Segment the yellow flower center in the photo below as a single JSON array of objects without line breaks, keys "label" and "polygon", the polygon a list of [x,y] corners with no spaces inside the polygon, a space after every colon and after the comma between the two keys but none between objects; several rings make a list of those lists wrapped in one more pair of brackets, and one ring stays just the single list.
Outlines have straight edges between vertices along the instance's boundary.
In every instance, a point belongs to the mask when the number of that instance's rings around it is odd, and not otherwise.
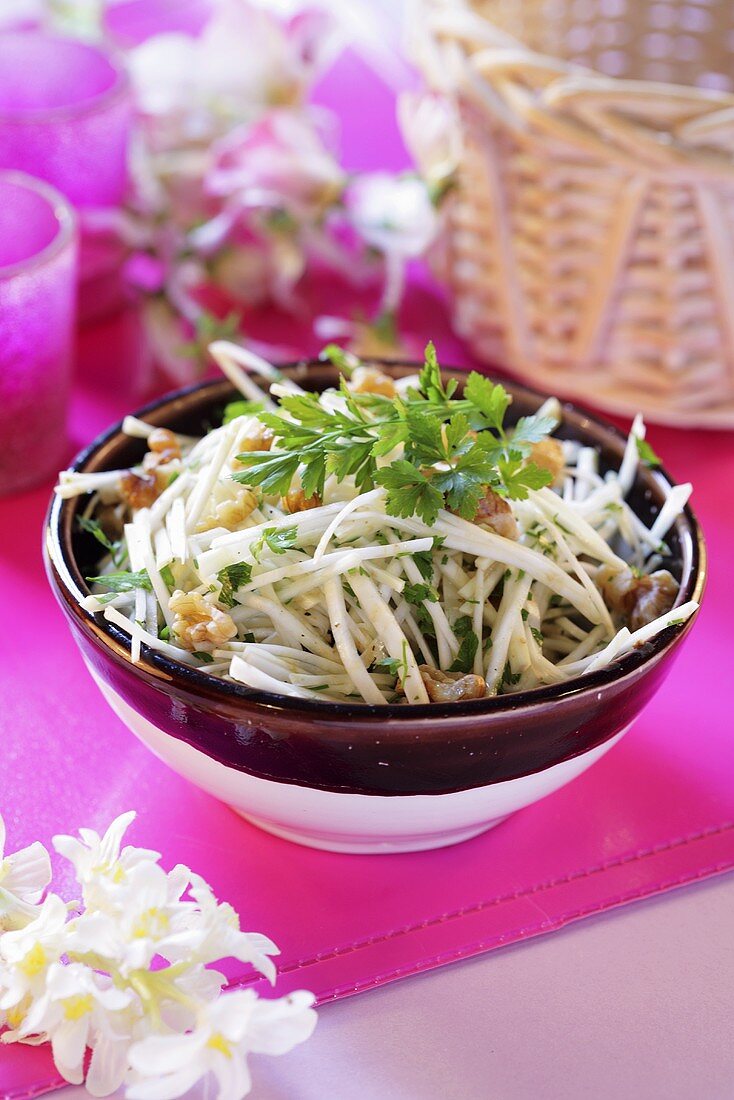
[{"label": "yellow flower center", "polygon": [[93,1006],[93,999],[91,995],[77,995],[64,999],[63,1003],[64,1011],[64,1015],[67,1020],[75,1021],[80,1019],[91,1011]]},{"label": "yellow flower center", "polygon": [[207,1044],[208,1047],[217,1051],[229,1058],[232,1058],[232,1050],[230,1045],[221,1033],[216,1032],[208,1039]]},{"label": "yellow flower center", "polygon": [[20,969],[29,977],[37,976],[43,969],[46,964],[46,954],[43,948],[40,944],[36,943],[25,956],[20,964]]},{"label": "yellow flower center", "polygon": [[9,871],[10,867],[10,862],[8,858],[0,860],[0,883]]},{"label": "yellow flower center", "polygon": [[168,916],[157,907],[153,907],[140,914],[138,921],[133,927],[132,932],[134,937],[139,938],[154,937],[162,934],[167,931],[170,923]]},{"label": "yellow flower center", "polygon": [[19,1004],[6,1010],[6,1022],[8,1026],[13,1029],[18,1028],[24,1020],[26,1010],[29,1005],[29,998],[25,997]]}]

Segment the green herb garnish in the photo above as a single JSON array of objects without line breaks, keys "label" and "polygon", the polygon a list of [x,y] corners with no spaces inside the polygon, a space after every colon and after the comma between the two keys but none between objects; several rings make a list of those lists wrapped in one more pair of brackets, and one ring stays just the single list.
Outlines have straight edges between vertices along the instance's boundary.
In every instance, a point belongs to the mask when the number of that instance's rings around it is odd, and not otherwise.
[{"label": "green herb garnish", "polygon": [[152,592],[152,585],[148,573],[145,569],[138,572],[121,572],[111,573],[99,576],[86,577],[87,583],[96,583],[106,586],[109,592],[120,593],[142,589]]},{"label": "green herb garnish", "polygon": [[175,580],[170,565],[166,565],[161,568],[159,572],[162,579],[167,588],[172,589],[175,587]]},{"label": "green herb garnish", "polygon": [[638,437],[635,437],[636,446],[639,459],[644,465],[651,468],[656,467],[661,465],[661,460],[647,441]]},{"label": "green herb garnish", "polygon": [[81,516],[77,516],[77,524],[80,529],[90,534],[109,552],[113,565],[119,565],[124,557],[124,550],[121,542],[113,542],[106,534],[98,521],[94,519]]},{"label": "green herb garnish", "polygon": [[457,657],[448,670],[454,672],[470,673],[473,667],[474,661],[478,646],[478,640],[477,636],[472,630],[463,635]]},{"label": "green herb garnish", "polygon": [[[241,484],[261,486],[266,493],[286,495],[300,466],[303,494],[323,496],[325,478],[332,474],[339,480],[352,475],[360,492],[381,485],[387,489],[386,510],[393,515],[408,517],[416,515],[431,525],[443,506],[470,520],[487,486],[509,499],[526,499],[529,490],[542,487],[552,480],[549,472],[527,461],[532,446],[555,428],[556,420],[546,417],[522,417],[513,430],[504,428],[504,418],[511,399],[505,389],[474,371],[467,378],[463,398],[456,398],[457,383],[452,379],[444,384],[433,345],[428,345],[418,387],[394,398],[378,394],[350,392],[342,377],[343,409],[324,406],[316,393],[286,394],[281,399],[282,413],[261,413],[258,418],[276,434],[277,450],[240,454],[237,459],[245,468],[233,476]],[[378,467],[377,461],[402,443],[405,456],[386,467]],[[344,353],[331,347],[324,354],[345,366]]]},{"label": "green herb garnish", "polygon": [[263,411],[264,405],[260,402],[244,400],[239,400],[229,403],[225,406],[222,419],[222,424],[226,425],[235,419],[247,415],[254,415]]},{"label": "green herb garnish", "polygon": [[238,589],[251,581],[252,567],[248,563],[240,562],[226,567],[218,572],[217,577],[221,586],[219,601],[229,607],[234,607],[236,602],[234,595]]},{"label": "green herb garnish", "polygon": [[250,549],[254,558],[258,561],[263,549],[266,544],[275,555],[283,554],[288,550],[293,548],[297,540],[298,532],[296,525],[282,528],[269,527],[264,529],[262,537],[251,545]]}]

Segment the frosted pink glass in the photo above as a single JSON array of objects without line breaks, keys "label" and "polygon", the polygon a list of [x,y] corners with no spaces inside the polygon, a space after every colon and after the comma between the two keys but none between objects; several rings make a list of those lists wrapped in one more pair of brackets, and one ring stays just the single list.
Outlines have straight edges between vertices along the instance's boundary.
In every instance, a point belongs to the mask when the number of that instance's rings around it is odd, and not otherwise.
[{"label": "frosted pink glass", "polygon": [[78,41],[36,31],[19,31],[0,33],[0,168],[20,169],[54,184],[79,208],[118,205],[125,196],[128,178],[126,161],[132,106],[127,76],[114,57],[93,46]]},{"label": "frosted pink glass", "polygon": [[164,33],[183,33],[195,37],[202,31],[213,10],[212,0],[123,0],[107,8],[103,17],[105,30],[109,37],[122,48],[130,48],[143,42],[154,35]]},{"label": "frosted pink glass", "polygon": [[77,244],[74,211],[54,188],[21,173],[0,172],[0,493],[23,489],[42,480],[59,466],[64,446],[76,297]]},{"label": "frosted pink glass", "polygon": [[[35,29],[0,32],[0,168],[21,170],[52,183],[80,210],[120,206],[125,197],[129,181],[127,157],[133,110],[132,96],[126,71],[114,54],[85,43]],[[86,320],[118,305],[123,295],[119,271],[124,255],[113,237],[85,232],[82,224],[80,266],[80,313]]]}]

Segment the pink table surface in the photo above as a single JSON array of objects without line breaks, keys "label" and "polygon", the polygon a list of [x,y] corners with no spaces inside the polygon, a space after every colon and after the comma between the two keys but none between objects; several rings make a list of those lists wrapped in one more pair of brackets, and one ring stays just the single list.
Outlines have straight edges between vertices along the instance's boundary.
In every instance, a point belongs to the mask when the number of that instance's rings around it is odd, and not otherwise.
[{"label": "pink table surface", "polygon": [[[710,584],[701,618],[671,677],[624,741],[582,779],[474,841],[440,852],[376,858],[327,854],[298,847],[262,833],[167,770],[132,737],[105,705],[85,671],[46,584],[41,561],[41,525],[51,486],[0,502],[0,565],[5,603],[0,700],[0,802],[12,847],[84,825],[100,828],[125,808],[138,809],[132,840],[163,851],[167,866],[181,860],[208,877],[217,893],[241,911],[243,926],[268,932],[282,948],[278,993],[299,987],[311,988],[322,1003],[557,928],[594,913],[734,867],[734,746],[730,681],[734,587],[732,583],[734,440],[725,433],[685,433],[653,427],[649,437],[675,476],[695,482],[694,504],[705,526],[711,558]],[[135,403],[145,388],[145,371],[133,318],[122,318],[83,336],[71,431],[70,454]],[[45,1050],[0,1049],[0,1098],[31,1097],[60,1084]],[[434,336],[446,363],[471,362],[449,333],[444,308],[430,287],[419,281],[413,285],[406,308],[406,326],[419,337]],[[263,985],[236,965],[228,972],[233,984]],[[316,346],[294,331],[305,352]],[[275,322],[265,317],[259,323],[265,335]],[[61,868],[60,890],[71,890]]]}]

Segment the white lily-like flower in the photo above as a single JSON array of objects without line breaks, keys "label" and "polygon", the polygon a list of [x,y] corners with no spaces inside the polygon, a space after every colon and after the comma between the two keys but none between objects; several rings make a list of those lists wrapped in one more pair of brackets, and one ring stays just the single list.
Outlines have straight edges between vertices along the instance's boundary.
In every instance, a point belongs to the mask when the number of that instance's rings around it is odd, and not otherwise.
[{"label": "white lily-like flower", "polygon": [[345,199],[349,220],[364,241],[384,254],[395,253],[406,259],[422,254],[434,238],[437,228],[436,214],[423,180],[411,175],[394,176],[387,172],[375,172],[356,177],[347,190]]},{"label": "white lily-like flower", "polygon": [[386,279],[379,310],[380,315],[395,316],[403,294],[406,262],[424,253],[438,233],[439,219],[424,181],[413,175],[394,176],[386,172],[374,172],[357,177],[345,191],[344,199],[348,221],[365,243],[380,252],[384,256]]},{"label": "white lily-like flower", "polygon": [[121,845],[125,832],[137,815],[131,811],[117,817],[102,836],[93,830],[85,828],[79,830],[80,839],[65,835],[54,836],[52,842],[56,851],[70,861],[74,867],[77,879],[83,888],[84,900],[88,906],[94,903],[94,894],[100,901],[100,887],[125,881],[131,869],[142,863],[156,862],[160,857],[160,853],[146,849],[127,846],[121,850]]},{"label": "white lily-like flower", "polygon": [[111,981],[83,964],[73,962],[66,965],[55,963],[49,967],[43,994],[34,1001],[18,1031],[18,1036],[25,1039],[29,1036],[50,1037],[55,1066],[66,1080],[77,1085],[84,1080],[84,1059],[87,1046],[94,1047],[86,1085],[94,1095],[106,1095],[122,1084],[127,1068],[127,1054],[134,1015],[126,1018],[125,1010],[129,1009],[134,999],[132,991],[116,988]]},{"label": "white lily-like flower", "polygon": [[68,938],[69,951],[77,955],[93,954],[104,959],[124,975],[139,970],[147,970],[156,956],[169,960],[187,955],[195,945],[189,931],[191,904],[180,899],[189,884],[189,870],[180,865],[168,874],[156,863],[144,860],[128,870],[122,881],[104,880],[94,893],[95,907],[87,910],[70,924]]},{"label": "white lily-like flower", "polygon": [[190,891],[197,904],[198,910],[192,915],[192,930],[202,933],[202,939],[194,949],[200,960],[205,963],[224,958],[232,958],[249,963],[271,982],[275,982],[276,968],[269,956],[281,954],[279,949],[269,938],[259,933],[241,931],[238,914],[229,903],[219,903],[208,884],[200,876],[192,874]]},{"label": "white lily-like flower", "polygon": [[0,814],[0,930],[21,927],[36,915],[35,909],[51,879],[50,860],[46,849],[37,841],[15,853],[5,856],[6,829],[3,819]]},{"label": "white lily-like flower", "polygon": [[201,139],[222,132],[234,122],[254,119],[270,105],[300,103],[315,78],[334,53],[335,21],[324,10],[303,10],[289,18],[279,17],[271,10],[245,0],[220,0],[203,32],[196,38],[176,33],[157,34],[130,52],[129,61],[139,106],[146,115],[163,120],[173,128],[169,138]]},{"label": "white lily-like flower", "polygon": [[[14,1009],[29,999],[38,996],[45,987],[47,973],[51,965],[59,960],[65,949],[65,930],[68,914],[67,905],[56,894],[48,894],[39,908],[35,917],[21,928],[4,932],[0,937],[0,965],[4,971],[0,987],[0,1010],[6,1011]],[[4,1041],[11,1041],[7,1032],[3,1037]]]},{"label": "white lily-like flower", "polygon": [[431,93],[405,92],[398,97],[397,108],[398,120],[403,138],[432,196],[437,200],[446,189],[458,165],[461,153],[461,130],[455,109],[446,97]]},{"label": "white lily-like flower", "polygon": [[241,931],[238,915],[228,903],[219,903],[207,883],[181,864],[166,874],[155,851],[121,845],[134,813],[119,816],[104,834],[81,828],[78,839],[64,835],[53,838],[57,850],[71,861],[85,899],[80,912],[70,917],[68,904],[51,892],[36,906],[48,879],[48,855],[36,845],[3,862],[0,868],[17,893],[12,896],[29,910],[27,922],[0,932],[0,1040],[6,1043],[51,1044],[55,1065],[67,1082],[85,1083],[89,1094],[104,1097],[125,1084],[129,1097],[178,1097],[203,1076],[215,1078],[219,1100],[238,1100],[250,1090],[248,1053],[282,1054],[309,1036],[316,1022],[312,995],[301,991],[279,1000],[261,1001],[253,989],[222,995],[227,978],[210,964],[227,956],[249,963],[272,981],[276,977],[272,958],[279,950],[266,936]]},{"label": "white lily-like flower", "polygon": [[227,994],[204,1009],[194,1030],[184,1035],[152,1036],[135,1043],[130,1050],[130,1063],[139,1079],[127,1089],[128,1100],[176,1100],[203,1078],[212,1075],[216,1081],[219,1100],[241,1100],[250,1090],[251,1080],[246,1060],[249,1053],[283,1054],[308,1038],[317,1023],[311,994],[299,991],[277,1001],[260,1001],[251,989]]}]

